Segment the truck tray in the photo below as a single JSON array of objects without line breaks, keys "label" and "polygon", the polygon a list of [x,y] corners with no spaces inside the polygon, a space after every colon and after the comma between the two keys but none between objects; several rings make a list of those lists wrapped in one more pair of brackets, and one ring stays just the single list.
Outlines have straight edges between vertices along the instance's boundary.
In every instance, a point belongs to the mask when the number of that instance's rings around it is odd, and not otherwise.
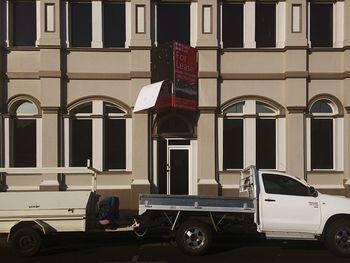
[{"label": "truck tray", "polygon": [[235,197],[214,197],[202,196],[180,195],[169,195],[147,194],[141,194],[139,198],[139,216],[150,210],[177,211],[217,212],[244,213],[255,213],[255,207],[254,200],[249,198]]}]

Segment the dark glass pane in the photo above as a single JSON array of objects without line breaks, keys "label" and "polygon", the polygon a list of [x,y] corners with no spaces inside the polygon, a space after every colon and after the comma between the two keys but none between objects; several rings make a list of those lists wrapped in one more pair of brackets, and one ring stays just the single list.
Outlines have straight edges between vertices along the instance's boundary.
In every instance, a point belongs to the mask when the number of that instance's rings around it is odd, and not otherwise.
[{"label": "dark glass pane", "polygon": [[274,113],[274,111],[268,106],[262,103],[258,103],[257,101],[256,106],[256,113]]},{"label": "dark glass pane", "polygon": [[13,147],[12,151],[13,157],[13,167],[36,167],[36,120],[27,120],[21,119],[23,120],[14,119],[13,124]]},{"label": "dark glass pane", "polygon": [[243,167],[243,119],[225,119],[223,125],[223,169],[242,169]]},{"label": "dark glass pane", "polygon": [[74,108],[71,112],[71,114],[86,113],[92,113],[92,103],[90,102],[88,103],[86,103],[78,106]]},{"label": "dark glass pane", "polygon": [[188,193],[189,169],[188,154],[188,150],[184,150],[174,149],[175,150],[170,150],[170,168],[171,172],[170,177],[170,194],[187,195]]},{"label": "dark glass pane", "polygon": [[272,119],[256,119],[256,167],[259,169],[276,169],[276,120]]},{"label": "dark glass pane", "polygon": [[125,3],[111,3],[104,3],[103,8],[103,41],[104,47],[125,47]]},{"label": "dark glass pane", "polygon": [[124,111],[123,111],[114,105],[109,103],[104,103],[104,112],[105,114],[114,113],[124,113]]},{"label": "dark glass pane", "polygon": [[289,195],[300,196],[309,196],[309,188],[301,183],[291,178],[284,176],[273,174],[264,174],[262,175],[263,179],[263,182],[265,190],[266,193],[271,194]]},{"label": "dark glass pane", "polygon": [[328,101],[324,100],[320,100],[313,104],[310,111],[312,113],[333,113],[332,107],[330,105]]},{"label": "dark glass pane", "polygon": [[157,40],[158,44],[162,44],[174,40],[186,44],[190,44],[190,5],[186,3],[177,4],[171,3],[157,3]]},{"label": "dark glass pane", "polygon": [[126,119],[105,119],[105,125],[104,130],[105,134],[104,141],[104,169],[126,169]]},{"label": "dark glass pane", "polygon": [[168,143],[168,145],[190,145],[190,140],[169,140]]},{"label": "dark glass pane", "polygon": [[312,119],[311,122],[311,169],[333,169],[333,119]]},{"label": "dark glass pane", "polygon": [[70,15],[71,23],[71,47],[90,47],[92,39],[92,14],[91,3],[79,3],[71,2],[71,17]]},{"label": "dark glass pane", "polygon": [[87,163],[87,160],[90,160],[90,165],[92,165],[92,120],[72,120],[71,131],[71,166],[76,167],[86,167]]},{"label": "dark glass pane", "polygon": [[158,174],[158,193],[161,194],[167,194],[167,143],[165,140],[162,140],[158,141],[158,170],[157,168]]},{"label": "dark glass pane", "polygon": [[333,3],[322,4],[324,3],[311,3],[310,8],[310,33],[311,43],[312,47],[332,47],[333,45]]},{"label": "dark glass pane", "polygon": [[14,2],[13,5],[13,46],[35,46],[36,38],[36,1],[29,1],[27,2]]},{"label": "dark glass pane", "polygon": [[256,17],[255,26],[256,30],[255,35],[256,43],[256,47],[276,47],[276,3],[256,3]]},{"label": "dark glass pane", "polygon": [[223,33],[222,32],[223,38],[223,47],[243,47],[243,4],[237,4],[223,3],[223,15],[222,19]]},{"label": "dark glass pane", "polygon": [[224,111],[224,114],[231,113],[243,113],[244,102],[240,102],[242,103],[238,103],[233,105],[228,108],[227,107]]}]

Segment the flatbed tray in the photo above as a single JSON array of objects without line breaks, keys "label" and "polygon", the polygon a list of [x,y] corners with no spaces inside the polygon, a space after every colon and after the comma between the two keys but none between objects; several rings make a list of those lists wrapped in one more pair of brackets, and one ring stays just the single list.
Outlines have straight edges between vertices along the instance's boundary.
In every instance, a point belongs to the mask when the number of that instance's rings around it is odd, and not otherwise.
[{"label": "flatbed tray", "polygon": [[219,212],[246,213],[255,213],[255,207],[254,200],[249,198],[239,197],[231,197],[209,196],[180,195],[170,195],[148,194],[141,194],[139,198],[139,215],[145,214],[144,213],[149,210],[180,211],[192,211],[215,212]]}]

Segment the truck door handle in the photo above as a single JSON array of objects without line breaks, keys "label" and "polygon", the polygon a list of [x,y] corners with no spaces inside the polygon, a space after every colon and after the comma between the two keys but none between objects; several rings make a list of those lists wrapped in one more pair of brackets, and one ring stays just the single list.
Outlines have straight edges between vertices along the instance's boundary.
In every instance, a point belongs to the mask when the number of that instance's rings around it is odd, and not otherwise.
[{"label": "truck door handle", "polygon": [[271,199],[265,199],[266,202],[275,202],[277,200]]}]

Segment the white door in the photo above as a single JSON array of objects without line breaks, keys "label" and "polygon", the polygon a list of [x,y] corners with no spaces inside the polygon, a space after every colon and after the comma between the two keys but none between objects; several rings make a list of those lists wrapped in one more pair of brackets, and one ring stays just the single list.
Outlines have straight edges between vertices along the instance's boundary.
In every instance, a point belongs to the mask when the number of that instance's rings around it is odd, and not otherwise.
[{"label": "white door", "polygon": [[296,232],[315,233],[320,225],[320,203],[318,197],[311,196],[310,191],[308,186],[291,177],[282,174],[266,173],[262,173],[262,178],[260,202],[261,227],[263,231]]}]

